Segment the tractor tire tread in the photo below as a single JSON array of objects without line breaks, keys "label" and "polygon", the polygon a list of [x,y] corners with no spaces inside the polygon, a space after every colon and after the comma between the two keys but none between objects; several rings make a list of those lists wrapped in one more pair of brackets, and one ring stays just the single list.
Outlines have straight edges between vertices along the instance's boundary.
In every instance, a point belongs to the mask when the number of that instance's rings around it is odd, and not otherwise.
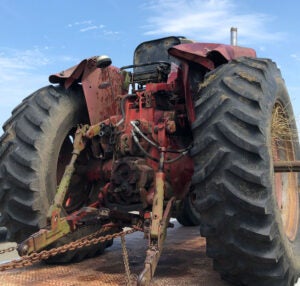
[{"label": "tractor tire tread", "polygon": [[196,118],[192,126],[194,138],[194,146],[191,152],[195,165],[195,171],[192,180],[197,197],[195,204],[201,215],[200,233],[207,238],[207,255],[214,259],[214,268],[220,273],[223,278],[236,285],[293,285],[299,273],[294,260],[289,255],[286,246],[282,240],[274,212],[275,204],[270,192],[272,181],[270,174],[270,162],[267,131],[268,117],[275,92],[278,78],[282,78],[275,64],[267,59],[240,58],[218,68],[205,76],[195,103],[195,110]]}]

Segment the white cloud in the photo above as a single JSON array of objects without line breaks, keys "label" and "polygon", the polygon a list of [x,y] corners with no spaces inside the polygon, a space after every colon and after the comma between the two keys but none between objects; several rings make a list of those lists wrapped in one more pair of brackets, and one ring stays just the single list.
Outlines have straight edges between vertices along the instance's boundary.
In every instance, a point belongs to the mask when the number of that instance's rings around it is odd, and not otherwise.
[{"label": "white cloud", "polygon": [[[42,79],[42,75],[36,71],[46,66],[51,62],[49,58],[44,55],[41,51],[37,49],[29,50],[19,50],[13,49],[1,48],[2,52],[0,55],[0,80],[1,102],[1,106],[5,105],[6,102],[13,101],[16,95],[20,95],[19,91],[22,90],[25,92],[24,87],[28,89],[37,82],[41,83]],[[23,94],[24,97],[27,94]]]},{"label": "white cloud", "polygon": [[259,49],[260,51],[265,52],[266,51],[266,47],[264,46],[260,46]]},{"label": "white cloud", "polygon": [[48,64],[49,60],[38,48],[31,50],[22,50],[22,51],[14,49],[9,49],[1,48],[2,52],[0,55],[0,83],[1,81],[1,76],[5,73],[10,71],[20,70],[31,70],[37,67],[44,66]]},{"label": "white cloud", "polygon": [[103,31],[104,35],[108,36],[111,35],[117,35],[120,33],[116,31],[105,30]]},{"label": "white cloud", "polygon": [[75,26],[90,25],[92,24],[92,21],[90,20],[86,20],[82,21],[78,21],[73,23],[70,23],[66,26],[69,28],[71,28]]},{"label": "white cloud", "polygon": [[267,23],[274,20],[270,15],[259,13],[240,13],[236,2],[229,0],[196,0],[192,1],[186,0],[157,0],[149,3],[142,8],[151,10],[152,15],[147,20],[147,25],[143,27],[146,30],[145,35],[183,35],[198,40],[216,42],[229,42],[229,32],[231,27],[238,27],[239,38],[239,42],[244,42],[247,38],[247,43],[260,41],[264,42],[272,40],[279,40],[283,38],[283,33],[268,32],[266,28]]},{"label": "white cloud", "polygon": [[76,22],[75,21],[75,25],[91,25],[92,23],[92,21],[90,20],[84,20],[86,21]]},{"label": "white cloud", "polygon": [[0,48],[3,52],[0,55],[0,92],[1,96],[0,113],[0,125],[2,125],[4,121],[8,119],[13,108],[21,102],[21,100],[38,88],[47,85],[47,75],[44,75],[36,70],[43,67],[49,63],[49,59],[38,50],[30,50],[20,51]]},{"label": "white cloud", "polygon": [[78,31],[83,32],[84,32],[92,30],[98,29],[98,26],[94,26],[96,25],[92,26],[89,26],[85,28],[83,28]]},{"label": "white cloud", "polygon": [[68,28],[77,29],[81,33],[89,32],[92,31],[96,31],[96,34],[101,36],[115,36],[119,34],[121,32],[108,29],[107,28],[104,24],[97,24],[90,20],[87,20],[85,21],[71,23],[67,25]]},{"label": "white cloud", "polygon": [[82,28],[78,31],[82,32],[86,32],[92,30],[94,30],[103,29],[105,26],[101,24],[102,25],[94,25],[83,28]]},{"label": "white cloud", "polygon": [[94,30],[101,30],[105,28],[105,25],[101,24],[96,24],[91,20],[86,20],[84,21],[79,21],[72,23],[70,23],[66,26],[69,28],[73,28],[80,29],[77,31],[84,33],[82,32],[86,32]]},{"label": "white cloud", "polygon": [[290,55],[294,60],[299,61],[300,61],[300,55],[298,54],[292,54]]}]

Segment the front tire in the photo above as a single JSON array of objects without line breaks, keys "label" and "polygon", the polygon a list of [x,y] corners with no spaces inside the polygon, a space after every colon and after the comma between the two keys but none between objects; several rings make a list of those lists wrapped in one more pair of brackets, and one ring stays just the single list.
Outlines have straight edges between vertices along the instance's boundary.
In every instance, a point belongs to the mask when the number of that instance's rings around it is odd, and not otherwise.
[{"label": "front tire", "polygon": [[[215,268],[223,278],[237,285],[294,285],[299,275],[300,269],[299,197],[299,189],[298,175],[294,173],[274,173],[273,163],[279,160],[290,161],[299,160],[299,146],[293,113],[287,92],[279,71],[274,63],[269,60],[261,59],[241,58],[224,65],[209,73],[200,87],[198,98],[195,103],[196,119],[192,126],[194,137],[194,147],[191,152],[195,163],[195,170],[192,182],[196,190],[196,205],[201,215],[200,231],[207,241],[207,255],[213,259]],[[274,113],[278,106],[285,121],[285,135],[274,135],[278,129],[274,117]]]}]

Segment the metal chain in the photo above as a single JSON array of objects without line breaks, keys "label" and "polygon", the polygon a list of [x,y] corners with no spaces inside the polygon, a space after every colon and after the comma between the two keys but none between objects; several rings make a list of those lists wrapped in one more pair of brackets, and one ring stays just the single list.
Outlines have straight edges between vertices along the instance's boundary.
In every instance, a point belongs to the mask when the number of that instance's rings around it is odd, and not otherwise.
[{"label": "metal chain", "polygon": [[8,247],[10,248],[0,250],[0,255],[10,252],[14,251],[18,248],[16,247]]},{"label": "metal chain", "polygon": [[137,283],[137,278],[138,278],[136,274],[131,274],[129,262],[129,259],[127,250],[126,246],[125,235],[122,235],[121,237],[121,241],[123,257],[123,261],[125,269],[126,279],[126,285],[129,286],[135,286]]},{"label": "metal chain", "polygon": [[126,279],[126,285],[131,286],[130,273],[131,275],[129,263],[128,254],[126,246],[125,236],[123,234],[121,237],[122,252],[123,254],[123,260],[125,269]]},{"label": "metal chain", "polygon": [[[75,241],[79,242],[77,241],[85,239],[90,239],[97,236],[106,231],[110,229],[112,227],[105,227],[91,234],[81,238]],[[17,252],[18,246],[13,246],[15,247],[10,247],[6,249],[1,249],[0,251],[0,255],[2,255],[6,253],[12,252],[16,250]]]},{"label": "metal chain", "polygon": [[[31,265],[42,260],[46,260],[51,257],[60,254],[77,249],[100,243],[125,235],[130,234],[138,230],[135,227],[129,230],[107,235],[106,236],[96,237],[100,234],[112,228],[111,227],[107,227],[85,237],[61,246],[48,250],[44,250],[40,252],[36,253],[36,252],[31,254],[27,256],[24,256],[19,259],[14,260],[10,262],[0,265],[0,271],[4,271],[13,269],[18,268],[26,267]],[[13,248],[9,248],[1,251],[3,253],[12,251],[16,249],[10,250]]]}]

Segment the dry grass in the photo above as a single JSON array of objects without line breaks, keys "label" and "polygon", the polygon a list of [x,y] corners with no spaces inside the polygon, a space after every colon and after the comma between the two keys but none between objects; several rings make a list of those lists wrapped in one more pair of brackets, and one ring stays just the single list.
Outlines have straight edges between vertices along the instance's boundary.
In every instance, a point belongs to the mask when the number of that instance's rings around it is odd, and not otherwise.
[{"label": "dry grass", "polygon": [[211,74],[213,75],[209,75],[203,82],[199,84],[198,91],[198,92],[202,89],[206,88],[217,76],[216,74]]},{"label": "dry grass", "polygon": [[[286,148],[288,143],[289,147],[294,145],[294,143],[298,142],[298,136],[296,127],[291,127],[295,124],[291,124],[292,120],[294,120],[294,118],[292,118],[288,117],[288,114],[286,108],[279,104],[276,104],[273,110],[272,119],[271,133],[272,135],[272,147],[278,148],[282,147]],[[273,145],[276,144],[276,146]]]}]

